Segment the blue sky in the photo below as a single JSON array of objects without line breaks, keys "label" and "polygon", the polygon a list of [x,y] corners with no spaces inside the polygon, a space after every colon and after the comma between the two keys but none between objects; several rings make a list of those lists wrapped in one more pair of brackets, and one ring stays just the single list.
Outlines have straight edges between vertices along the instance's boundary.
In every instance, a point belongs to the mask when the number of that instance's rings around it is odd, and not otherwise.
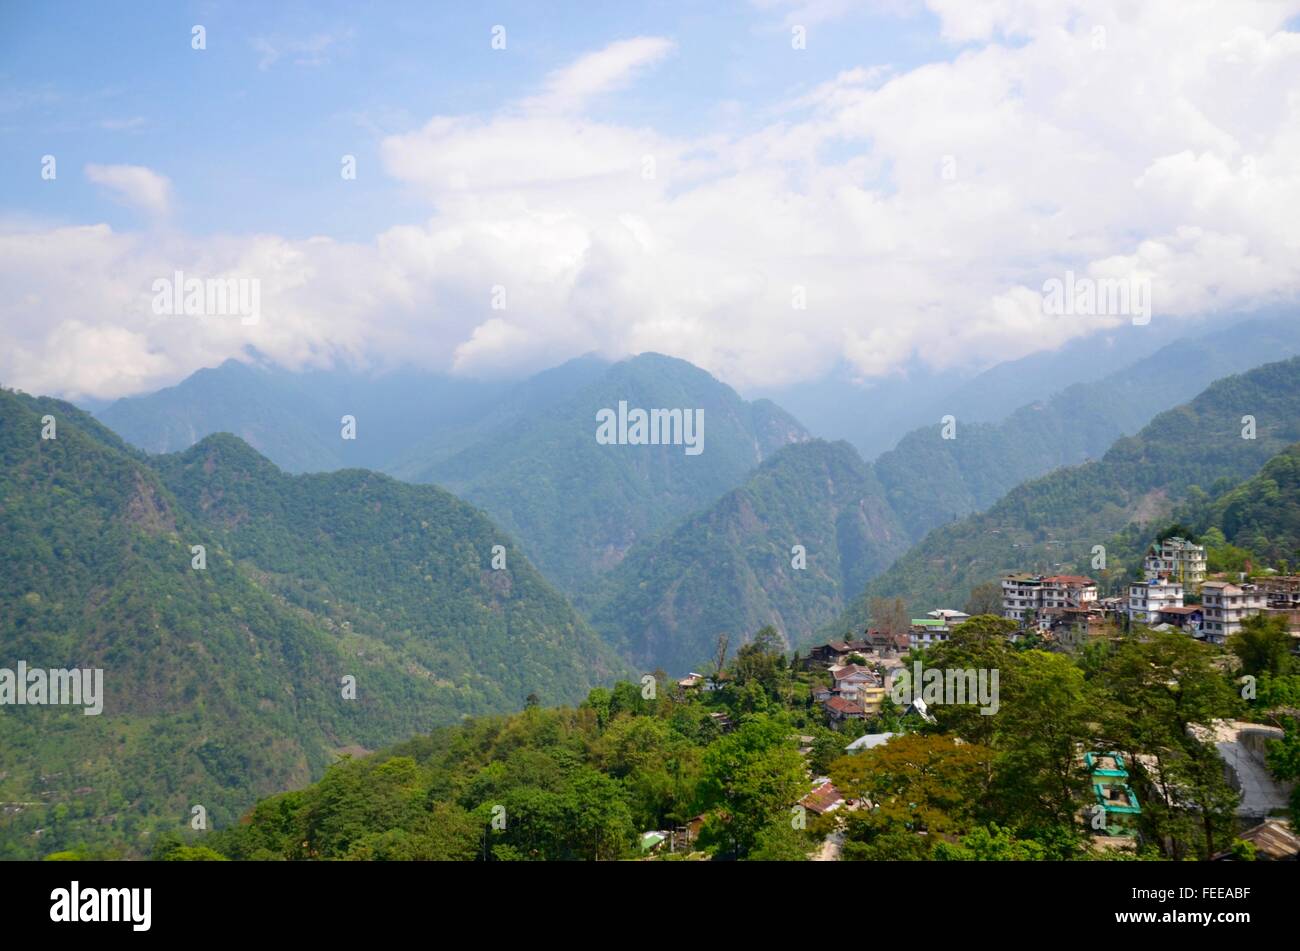
[{"label": "blue sky", "polygon": [[[35,392],[107,398],[151,390],[253,350],[289,367],[413,365],[475,377],[518,376],[593,350],[612,359],[649,349],[685,358],[744,390],[818,380],[840,370],[861,383],[924,367],[972,371],[1115,329],[1138,315],[1045,307],[1046,288],[1120,282],[1144,301],[1142,318],[1154,325],[1293,303],[1300,294],[1300,99],[1300,0],[1235,3],[1201,0],[753,0],[640,4],[62,3],[0,5],[0,328],[0,381]],[[258,320],[159,313],[150,288],[178,271],[203,281],[241,280],[258,289]],[[356,156],[356,180],[340,176],[342,156]],[[505,26],[506,49],[491,48],[493,26]],[[205,50],[191,48],[193,25],[205,27]],[[42,177],[44,155],[58,162],[54,179]],[[806,49],[792,45],[794,26],[806,29]]]},{"label": "blue sky", "polygon": [[[905,17],[863,9],[834,22],[808,25],[808,56],[791,56],[788,10],[698,1],[654,4],[424,3],[92,3],[10,4],[0,8],[0,142],[0,207],[11,214],[66,221],[102,220],[120,229],[137,225],[134,214],[76,175],[62,175],[53,189],[37,176],[41,155],[54,154],[69,172],[89,163],[146,165],[171,179],[180,196],[174,219],[192,233],[267,231],[298,238],[320,233],[360,241],[397,221],[422,219],[399,184],[383,173],[377,152],[380,137],[417,127],[433,115],[486,113],[531,93],[552,70],[622,37],[667,36],[677,45],[669,60],[644,84],[594,103],[592,116],[684,136],[763,124],[775,104],[797,96],[839,71],[868,63],[904,67],[954,54],[956,48],[937,39],[934,18],[922,10]],[[343,186],[337,170],[344,153],[358,157],[356,185]],[[506,26],[506,50],[490,49],[491,28]],[[206,50],[191,50],[191,28],[206,27]]]}]

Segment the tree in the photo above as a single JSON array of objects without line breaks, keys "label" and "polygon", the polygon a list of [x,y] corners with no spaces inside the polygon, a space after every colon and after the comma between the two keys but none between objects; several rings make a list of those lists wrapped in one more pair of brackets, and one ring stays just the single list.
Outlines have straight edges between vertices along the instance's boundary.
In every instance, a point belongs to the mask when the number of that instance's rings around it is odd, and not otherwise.
[{"label": "tree", "polygon": [[1194,848],[1207,859],[1231,822],[1236,796],[1227,784],[1216,748],[1198,737],[1203,725],[1233,715],[1241,705],[1232,684],[1213,666],[1210,649],[1180,633],[1148,631],[1141,637],[1126,638],[1106,661],[1096,678],[1101,701],[1098,718],[1107,746],[1133,754],[1144,753],[1154,761],[1150,770],[1130,756],[1134,769],[1131,777],[1142,804],[1142,825],[1170,857],[1180,858]]},{"label": "tree", "polygon": [[720,809],[725,815],[726,834],[733,854],[743,857],[754,848],[760,830],[779,818],[788,821],[789,810],[806,790],[804,763],[791,739],[789,725],[779,718],[758,713],[734,731],[713,742],[705,752],[700,790],[702,806],[706,809]]},{"label": "tree", "polygon": [[1023,830],[1070,823],[1083,803],[1088,779],[1076,751],[1090,740],[1094,705],[1088,696],[1082,671],[1063,655],[1031,651],[1019,655],[1002,679],[999,713],[988,719],[995,720],[994,745],[999,754],[995,766],[996,802],[1006,821]]},{"label": "tree", "polygon": [[872,597],[869,602],[869,614],[873,628],[890,635],[905,633],[910,629],[910,616],[903,598]]},{"label": "tree", "polygon": [[779,633],[770,625],[761,629],[750,642],[742,645],[737,654],[732,668],[735,684],[743,688],[751,684],[757,684],[773,698],[778,696],[780,683],[785,673],[783,646]]},{"label": "tree", "polygon": [[976,585],[972,588],[963,610],[967,614],[973,617],[984,615],[991,615],[1000,616],[1002,611],[1002,593],[1000,583],[993,581],[987,581]]},{"label": "tree", "polygon": [[814,841],[807,831],[796,828],[788,814],[784,819],[778,818],[768,823],[756,836],[754,847],[747,858],[756,861],[806,861],[815,845]]},{"label": "tree", "polygon": [[715,685],[721,682],[721,679],[726,667],[726,659],[728,651],[729,639],[727,633],[720,633],[717,639],[714,656],[712,679]]},{"label": "tree", "polygon": [[957,742],[953,736],[906,734],[863,753],[843,756],[832,764],[830,775],[837,788],[847,797],[868,800],[874,820],[868,828],[874,836],[896,826],[911,832],[946,833],[968,829],[988,798],[993,751],[977,744]]},{"label": "tree", "polygon": [[1286,617],[1257,615],[1245,620],[1239,633],[1233,635],[1228,639],[1227,648],[1241,660],[1243,673],[1256,676],[1267,674],[1273,676],[1283,676],[1295,669],[1296,663],[1291,654],[1292,639],[1289,632]]},{"label": "tree", "polygon": [[1017,839],[1010,831],[995,824],[977,827],[954,844],[940,840],[934,847],[933,858],[942,861],[1041,861],[1050,857],[1044,845],[1029,839]]}]

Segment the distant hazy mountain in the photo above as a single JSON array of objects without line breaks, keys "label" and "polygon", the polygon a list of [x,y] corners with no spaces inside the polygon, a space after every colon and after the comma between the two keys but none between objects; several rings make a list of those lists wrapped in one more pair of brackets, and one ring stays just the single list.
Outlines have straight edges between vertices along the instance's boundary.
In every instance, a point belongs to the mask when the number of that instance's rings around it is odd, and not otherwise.
[{"label": "distant hazy mountain", "polygon": [[[1020,407],[1041,401],[1075,384],[1095,382],[1147,358],[1175,341],[1216,337],[1224,341],[1267,325],[1272,336],[1285,336],[1293,347],[1300,346],[1300,331],[1292,314],[1244,317],[1193,324],[1156,321],[1144,326],[1127,325],[1069,342],[1057,350],[1037,353],[998,364],[974,376],[960,368],[939,372],[918,361],[894,375],[855,384],[848,370],[842,368],[823,379],[782,387],[757,387],[752,394],[771,398],[795,415],[819,438],[848,440],[868,461],[890,449],[911,430],[933,423],[950,413],[967,422],[998,422]],[[1233,372],[1283,354],[1264,354],[1254,361],[1225,369],[1205,368],[1210,375],[1195,378],[1196,368],[1185,368],[1184,381],[1191,384],[1190,397],[1225,372]]]},{"label": "distant hazy mountain", "polygon": [[[1135,436],[1121,439],[1098,461],[1066,468],[1018,487],[987,511],[936,529],[888,570],[870,582],[851,607],[830,629],[855,627],[866,622],[866,603],[874,595],[902,596],[915,611],[942,606],[960,606],[973,586],[1014,570],[1096,574],[1091,567],[1092,546],[1104,543],[1131,522],[1149,523],[1166,517],[1193,486],[1210,487],[1220,480],[1243,481],[1300,437],[1300,359],[1292,358],[1219,381],[1189,403],[1161,414]],[[1256,438],[1243,438],[1243,417],[1255,418]]]},{"label": "distant hazy mountain", "polygon": [[[178,455],[149,459],[70,404],[0,390],[0,667],[103,668],[105,700],[101,716],[84,716],[79,707],[0,707],[0,800],[38,804],[0,816],[0,856],[31,856],[82,843],[137,843],[149,826],[180,826],[196,802],[219,824],[231,821],[257,797],[316,777],[342,748],[375,747],[467,714],[519,709],[531,692],[548,702],[572,701],[625,668],[488,517],[441,490],[354,469],[327,475],[288,477],[235,436],[214,435]],[[41,439],[43,415],[56,417],[56,439]],[[492,546],[505,546],[506,568],[492,570]],[[356,700],[342,697],[343,676],[356,677]],[[206,548],[205,570],[193,568],[193,545]]]},{"label": "distant hazy mountain", "polygon": [[[236,434],[287,472],[317,472],[349,467],[369,468],[400,475],[404,469],[424,467],[455,452],[479,434],[523,413],[535,412],[568,395],[604,372],[610,364],[594,356],[583,356],[519,382],[487,382],[410,369],[371,373],[343,368],[294,372],[263,363],[228,360],[217,368],[199,370],[179,384],[147,395],[121,399],[93,411],[98,418],[130,443],[151,453],[176,452],[218,431]],[[342,416],[356,419],[356,439],[342,439]]]},{"label": "distant hazy mountain", "polygon": [[[619,562],[634,543],[657,535],[678,519],[708,505],[745,479],[748,472],[781,447],[809,438],[796,419],[768,401],[745,402],[727,385],[685,361],[654,354],[644,354],[610,366],[600,377],[567,398],[518,417],[480,436],[470,447],[409,477],[437,483],[480,506],[515,536],[546,575],[567,591],[581,591]],[[596,441],[597,413],[618,408],[621,401],[630,409],[678,409],[704,412],[702,452],[689,454],[684,445],[602,445]]]}]

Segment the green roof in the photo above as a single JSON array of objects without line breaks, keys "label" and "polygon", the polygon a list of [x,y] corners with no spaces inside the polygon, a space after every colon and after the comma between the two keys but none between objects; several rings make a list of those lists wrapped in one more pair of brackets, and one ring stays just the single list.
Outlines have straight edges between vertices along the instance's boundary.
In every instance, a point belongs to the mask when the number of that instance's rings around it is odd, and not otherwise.
[{"label": "green roof", "polygon": [[1093,787],[1096,800],[1106,813],[1129,814],[1140,814],[1141,810],[1136,796],[1132,789],[1126,784],[1118,784],[1126,793],[1129,800],[1133,805],[1129,806],[1118,804],[1106,799],[1102,785],[1094,783]]}]

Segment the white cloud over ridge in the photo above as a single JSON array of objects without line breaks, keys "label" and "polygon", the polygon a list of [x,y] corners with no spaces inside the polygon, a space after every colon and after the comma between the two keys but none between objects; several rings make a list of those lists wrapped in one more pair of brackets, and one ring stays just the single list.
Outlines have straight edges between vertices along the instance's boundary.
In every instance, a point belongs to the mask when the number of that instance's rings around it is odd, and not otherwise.
[{"label": "white cloud over ridge", "polygon": [[[597,120],[584,110],[594,98],[622,88],[675,53],[669,40],[643,36],[612,44],[551,73],[538,93],[483,116],[442,116],[381,142],[384,169],[430,203],[426,223],[393,227],[365,243],[238,235],[215,239],[117,233],[104,226],[0,231],[0,279],[11,292],[0,303],[0,380],[30,390],[106,397],[155,388],[252,346],[287,365],[406,361],[478,375],[534,369],[594,349],[613,357],[650,349],[682,356],[739,386],[814,378],[843,358],[865,376],[886,373],[917,357],[937,366],[1015,358],[1126,320],[1044,316],[1038,289],[1064,272],[1151,280],[1154,322],[1296,298],[1300,280],[1300,34],[1284,31],[1300,2],[1228,4],[1189,0],[1120,3],[1008,0],[981,5],[929,0],[946,39],[966,45],[951,60],[895,72],[868,64],[825,81],[748,134],[681,140],[655,130]],[[158,316],[149,311],[150,283],[176,269],[201,276],[256,276],[262,283],[260,322]],[[809,3],[827,19],[849,4]],[[806,289],[807,310],[791,308],[796,286]],[[492,309],[494,287],[505,288],[505,310]]]}]

